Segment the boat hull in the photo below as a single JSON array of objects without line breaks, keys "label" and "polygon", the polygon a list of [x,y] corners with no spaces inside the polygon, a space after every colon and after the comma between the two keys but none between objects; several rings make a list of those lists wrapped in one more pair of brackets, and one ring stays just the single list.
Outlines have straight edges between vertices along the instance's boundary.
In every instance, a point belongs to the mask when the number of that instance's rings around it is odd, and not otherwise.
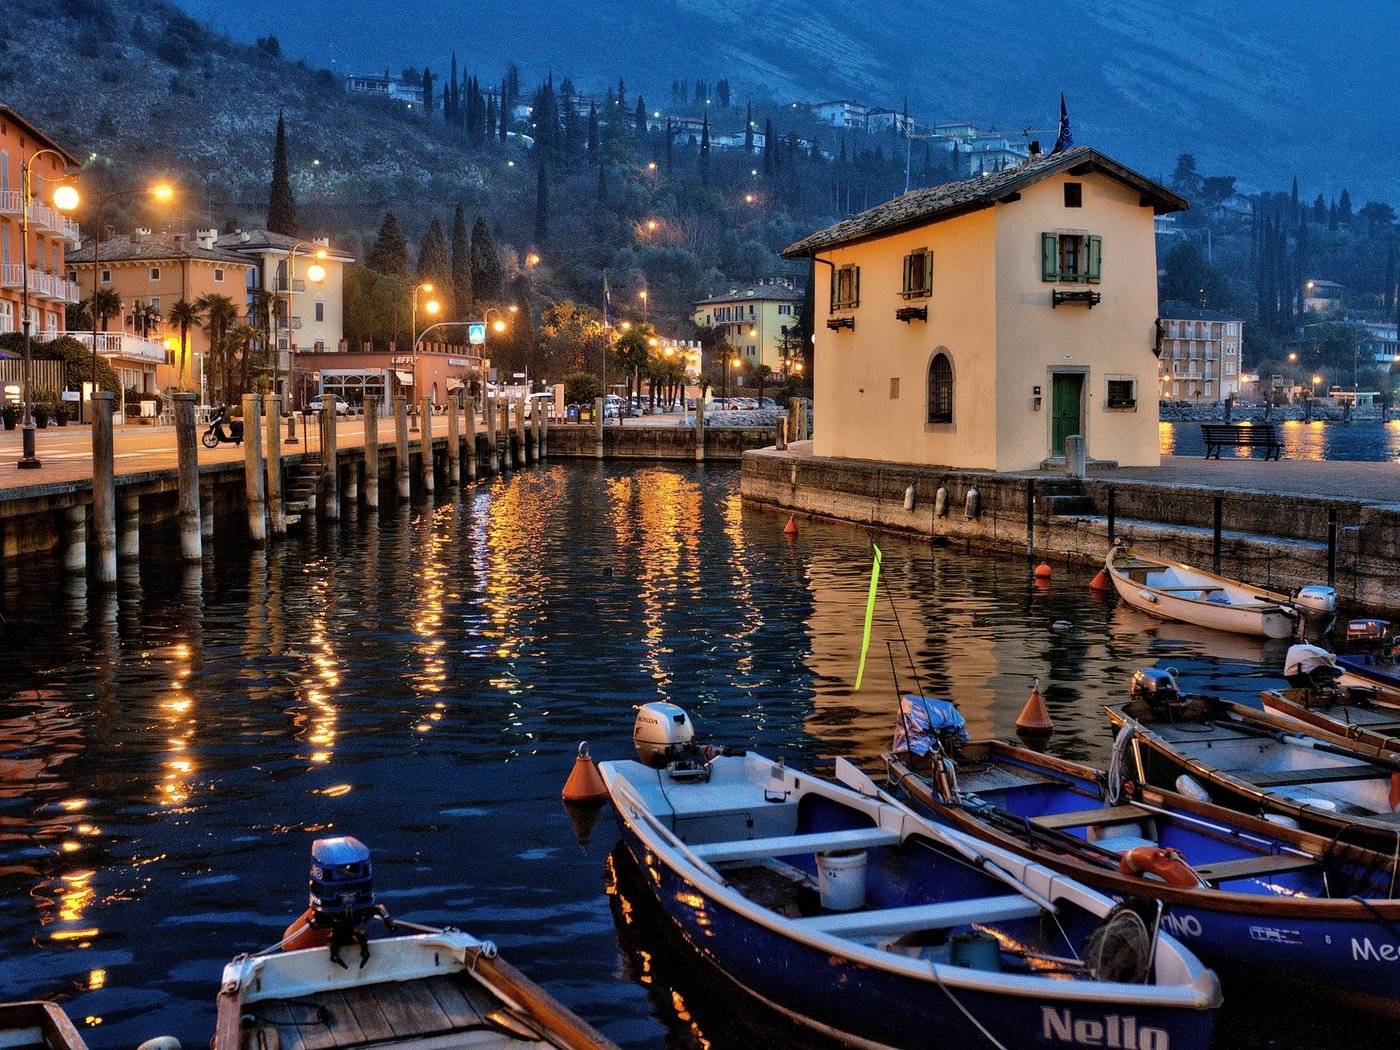
[{"label": "boat hull", "polygon": [[[1114,547],[1106,561],[1105,568],[1120,598],[1129,605],[1157,618],[1192,624],[1215,630],[1274,639],[1292,639],[1299,631],[1299,616],[1284,596],[1183,565],[1152,558]],[[1124,565],[1159,573],[1170,573],[1176,585],[1165,587],[1132,578]],[[1206,599],[1208,594],[1230,599],[1215,601]]]},{"label": "boat hull", "polygon": [[[1382,1016],[1400,1019],[1400,967],[1382,960],[1400,960],[1400,901],[1379,901],[1370,908],[1350,899],[1333,900],[1290,896],[1286,876],[1278,878],[1278,895],[1261,895],[1152,883],[1067,856],[1050,848],[1027,849],[1023,839],[998,830],[960,806],[944,805],[923,776],[910,771],[891,755],[886,758],[900,793],[933,819],[1066,874],[1119,900],[1145,896],[1163,901],[1163,927],[1214,968],[1257,981],[1285,980],[1325,990],[1331,997]],[[1088,796],[1098,789],[1092,777],[1081,779],[1078,785]],[[1073,777],[1066,763],[1056,763],[1056,777]],[[1258,831],[1267,836],[1267,828],[1246,827],[1244,832]]]},{"label": "boat hull", "polygon": [[[872,968],[865,963],[781,936],[727,907],[655,854],[615,807],[625,843],[666,915],[692,950],[749,993],[804,1024],[866,1047],[913,1048],[929,1046],[929,1032],[937,1032],[940,1046],[986,1047],[987,1040],[932,979],[918,980]],[[1135,1005],[1119,1010],[1066,998],[1018,997],[959,988],[955,998],[1004,1045],[1022,1047],[1060,1047],[1114,1044],[1082,1042],[1083,1032],[1115,1033],[1122,1047],[1207,1047],[1213,1023],[1210,1011],[1172,1010]]]}]

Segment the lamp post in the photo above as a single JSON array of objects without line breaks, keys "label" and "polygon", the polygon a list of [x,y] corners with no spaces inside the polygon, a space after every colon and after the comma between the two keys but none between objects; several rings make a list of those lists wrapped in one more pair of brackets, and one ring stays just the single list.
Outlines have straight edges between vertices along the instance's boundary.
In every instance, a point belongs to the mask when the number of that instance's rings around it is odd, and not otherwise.
[{"label": "lamp post", "polygon": [[[327,255],[326,249],[308,241],[298,241],[289,249],[286,282],[286,314],[288,334],[289,376],[295,348],[293,333],[293,299],[295,279],[295,262],[298,252],[303,248],[315,249],[312,254],[317,259],[324,259]],[[272,394],[279,394],[281,380],[280,357],[280,347],[274,347],[274,379],[272,389]],[[324,266],[317,262],[308,267],[307,277],[315,283],[319,283],[324,280],[326,275]]]},{"label": "lamp post", "polygon": [[[412,373],[414,378],[415,396],[419,396],[418,353],[420,337],[417,331],[418,295],[420,291],[431,293],[434,289],[431,283],[425,282],[414,286],[411,295],[411,325]],[[424,311],[434,317],[440,310],[440,303],[435,299],[428,299],[424,305]],[[411,432],[420,432],[417,413],[410,413]],[[425,332],[439,326],[431,325]]]},{"label": "lamp post", "polygon": [[[22,455],[18,463],[19,469],[36,469],[42,466],[35,452],[35,428],[31,408],[31,320],[29,315],[27,246],[29,234],[29,213],[33,195],[33,161],[46,154],[65,160],[62,153],[51,148],[41,148],[22,160],[21,225],[21,305],[23,364],[22,381],[22,396],[24,404],[24,417],[22,423]],[[70,210],[78,204],[77,192],[70,186],[60,186],[54,196],[54,204],[61,210]]]},{"label": "lamp post", "polygon": [[648,289],[644,288],[638,293],[642,303],[643,311],[643,323],[647,324],[648,298]]},{"label": "lamp post", "polygon": [[98,360],[97,301],[99,289],[100,265],[100,251],[102,228],[101,219],[102,211],[109,202],[120,197],[148,194],[162,202],[170,200],[173,195],[173,188],[167,184],[162,183],[151,187],[115,191],[107,194],[100,199],[96,206],[94,214],[94,250],[91,318],[93,327],[92,354],[92,375],[91,394],[95,396],[98,386]]}]

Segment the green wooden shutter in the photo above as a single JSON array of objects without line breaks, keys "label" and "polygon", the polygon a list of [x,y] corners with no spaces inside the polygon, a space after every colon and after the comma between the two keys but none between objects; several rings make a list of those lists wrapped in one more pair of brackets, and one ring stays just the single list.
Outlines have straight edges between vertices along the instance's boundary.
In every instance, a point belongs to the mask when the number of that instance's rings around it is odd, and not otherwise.
[{"label": "green wooden shutter", "polygon": [[905,298],[909,298],[911,294],[915,291],[912,281],[912,272],[914,257],[914,253],[904,256],[903,277],[903,293]]},{"label": "green wooden shutter", "polygon": [[1101,236],[1092,235],[1087,238],[1088,244],[1088,283],[1099,283],[1101,278]]},{"label": "green wooden shutter", "polygon": [[925,253],[925,260],[924,264],[925,268],[924,291],[931,296],[933,288],[933,253],[931,249]]},{"label": "green wooden shutter", "polygon": [[833,312],[837,309],[837,304],[839,281],[839,269],[833,268],[831,272],[830,301],[829,311]]},{"label": "green wooden shutter", "polygon": [[1055,232],[1043,232],[1042,237],[1042,281],[1055,281],[1059,279],[1058,266],[1058,259],[1059,237]]},{"label": "green wooden shutter", "polygon": [[860,266],[853,267],[851,298],[850,306],[858,306],[860,301]]}]

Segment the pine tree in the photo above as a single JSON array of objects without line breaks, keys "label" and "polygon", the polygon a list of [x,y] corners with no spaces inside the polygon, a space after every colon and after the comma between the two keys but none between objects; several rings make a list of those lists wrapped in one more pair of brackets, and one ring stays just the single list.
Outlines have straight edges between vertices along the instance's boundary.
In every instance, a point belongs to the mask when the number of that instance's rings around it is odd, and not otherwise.
[{"label": "pine tree", "polygon": [[465,218],[465,207],[459,202],[455,210],[451,249],[451,282],[458,319],[466,319],[470,312],[473,299],[471,279],[471,246]]},{"label": "pine tree", "polygon": [[433,284],[433,296],[442,304],[444,316],[453,316],[452,289],[452,270],[443,226],[439,218],[435,216],[421,245],[416,274],[416,280]]},{"label": "pine tree", "polygon": [[266,227],[268,231],[294,237],[298,236],[298,227],[296,206],[290,185],[284,120],[283,115],[279,110],[274,153],[274,164],[267,213]]},{"label": "pine tree", "polygon": [[366,260],[366,265],[371,269],[381,274],[407,280],[409,272],[409,258],[408,243],[392,211],[387,211],[375,243]]},{"label": "pine tree", "polygon": [[496,302],[500,297],[503,279],[503,271],[494,239],[484,218],[478,216],[473,226],[471,238],[471,281],[473,292],[478,302],[488,304]]},{"label": "pine tree", "polygon": [[545,159],[541,155],[537,168],[537,193],[535,215],[535,245],[541,247],[546,244],[548,236],[549,212],[549,191],[547,170]]}]

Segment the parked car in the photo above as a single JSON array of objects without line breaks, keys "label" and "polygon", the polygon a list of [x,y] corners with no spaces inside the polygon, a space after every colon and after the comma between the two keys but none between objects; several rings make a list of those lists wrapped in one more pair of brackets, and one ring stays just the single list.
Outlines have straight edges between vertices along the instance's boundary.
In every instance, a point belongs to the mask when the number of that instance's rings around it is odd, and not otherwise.
[{"label": "parked car", "polygon": [[765,396],[761,399],[760,406],[763,409],[770,410],[774,410],[778,408],[777,404],[773,398]]},{"label": "parked car", "polygon": [[327,403],[333,404],[336,415],[347,415],[350,409],[349,403],[339,396],[332,393],[326,393],[315,396],[308,404],[308,410],[314,412],[321,412]]}]

